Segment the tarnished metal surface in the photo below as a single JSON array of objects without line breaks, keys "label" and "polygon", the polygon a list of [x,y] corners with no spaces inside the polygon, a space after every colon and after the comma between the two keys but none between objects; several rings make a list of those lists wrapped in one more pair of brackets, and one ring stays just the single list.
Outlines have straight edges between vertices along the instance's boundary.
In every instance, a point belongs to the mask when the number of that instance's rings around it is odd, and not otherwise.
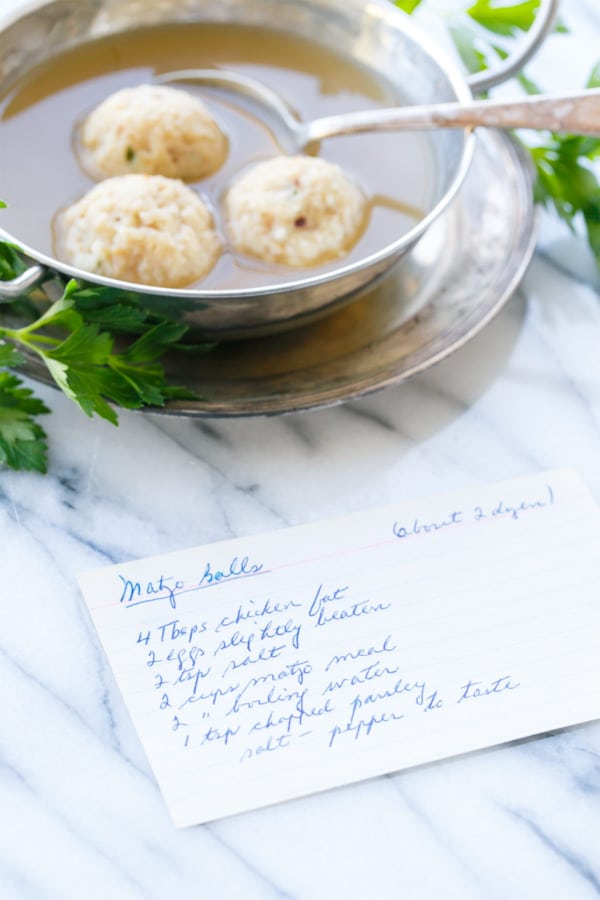
[{"label": "tarnished metal surface", "polygon": [[[443,359],[477,333],[497,312],[518,286],[533,252],[535,240],[535,219],[529,170],[522,155],[505,135],[491,130],[480,135],[473,165],[458,197],[393,273],[346,307],[313,325],[279,336],[226,344],[204,356],[175,355],[165,362],[170,376],[192,389],[203,399],[169,404],[163,412],[192,416],[229,416],[273,414],[334,404],[403,380]],[[26,369],[31,376],[49,382],[47,371],[31,358]]]},{"label": "tarnished metal surface", "polygon": [[[263,25],[308,37],[327,46],[344,48],[345,52],[398,86],[399,91],[412,103],[458,100],[468,101],[471,95],[466,81],[452,62],[442,59],[435,45],[413,28],[412,22],[389,3],[357,0],[285,0],[160,0],[150,3],[133,0],[53,0],[39,5],[4,28],[0,34],[0,93],[24,75],[35,64],[68,48],[104,36],[152,24],[192,21],[213,21]],[[232,290],[168,290],[161,288],[144,288],[144,294],[178,301],[170,305],[184,322],[210,336],[246,337],[290,328],[338,305],[386,271],[405,253],[445,209],[462,182],[472,156],[473,136],[464,131],[434,133],[431,140],[436,169],[434,201],[427,215],[408,232],[365,258],[310,277],[293,277],[269,287]],[[139,285],[131,285],[82,272],[41,253],[21,240],[27,254],[49,269],[94,282],[140,290]],[[15,237],[0,230],[0,235],[12,241]]]}]

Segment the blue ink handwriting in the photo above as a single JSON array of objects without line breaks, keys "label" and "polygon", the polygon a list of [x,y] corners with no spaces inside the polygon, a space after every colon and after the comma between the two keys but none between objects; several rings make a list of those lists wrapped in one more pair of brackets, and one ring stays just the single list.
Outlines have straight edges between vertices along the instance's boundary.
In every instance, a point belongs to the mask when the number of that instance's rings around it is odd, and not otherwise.
[{"label": "blue ink handwriting", "polygon": [[487,683],[479,681],[469,681],[459,689],[463,692],[457,701],[458,705],[464,701],[481,697],[488,696],[514,690],[520,687],[520,683],[511,683],[511,675],[506,675]]},{"label": "blue ink handwriting", "polygon": [[357,601],[344,608],[333,608],[328,605],[334,602],[344,600],[348,603],[344,596],[349,587],[336,588],[332,594],[323,593],[322,583],[318,588],[309,609],[308,616],[315,618],[314,627],[327,625],[333,622],[356,618],[384,611],[391,607],[391,603],[383,602]]},{"label": "blue ink handwriting", "polygon": [[373,715],[367,719],[360,719],[353,724],[349,722],[344,726],[334,726],[329,733],[329,741],[328,745],[330,749],[336,740],[341,735],[352,735],[356,741],[361,737],[370,735],[375,726],[399,721],[405,717],[402,713],[389,712],[378,715]]},{"label": "blue ink handwriting", "polygon": [[400,670],[398,666],[393,667],[383,666],[376,662],[361,669],[356,673],[351,676],[330,681],[323,690],[323,694],[336,691],[348,686],[353,686],[366,683],[374,679],[384,678],[389,675],[397,674]]},{"label": "blue ink handwriting", "polygon": [[293,740],[288,733],[284,733],[278,736],[269,735],[267,740],[264,744],[258,745],[253,748],[249,747],[245,749],[240,758],[240,764],[256,756],[266,753],[271,753],[277,750],[288,748]]},{"label": "blue ink handwriting", "polygon": [[393,526],[393,532],[396,537],[400,539],[422,534],[427,534],[445,529],[455,525],[459,525],[463,523],[463,512],[457,509],[440,521],[422,522],[416,517],[409,526],[402,525],[396,521]]},{"label": "blue ink handwriting", "polygon": [[269,598],[258,606],[254,606],[255,601],[249,600],[249,606],[246,607],[239,605],[235,616],[223,616],[214,630],[218,633],[221,629],[238,625],[249,619],[260,618],[266,616],[272,616],[281,612],[286,612],[292,608],[301,608],[302,604],[296,601],[274,602]]},{"label": "blue ink handwriting", "polygon": [[262,648],[253,656],[249,654],[242,659],[232,659],[227,665],[222,673],[222,678],[231,671],[246,667],[255,665],[269,660],[278,658],[286,648],[285,644],[280,645],[275,645],[269,648]]},{"label": "blue ink handwriting", "polygon": [[184,583],[175,579],[171,576],[161,575],[157,581],[147,581],[143,590],[141,583],[132,581],[119,574],[118,576],[122,583],[122,590],[119,602],[131,607],[162,599],[168,599],[172,608],[176,608],[176,593],[184,588]]},{"label": "blue ink handwriting", "polygon": [[324,671],[328,672],[331,666],[350,661],[354,661],[358,659],[369,657],[376,654],[381,654],[389,652],[395,652],[396,646],[392,641],[392,637],[388,633],[380,647],[371,646],[367,648],[359,648],[355,650],[351,650],[343,654],[332,656],[326,666]]},{"label": "blue ink handwriting", "polygon": [[546,485],[546,493],[543,499],[531,500],[521,500],[514,503],[510,503],[502,499],[490,508],[485,510],[479,505],[474,507],[474,517],[475,521],[490,518],[507,517],[517,521],[523,513],[533,510],[541,509],[550,506],[554,505],[554,494],[551,485]]},{"label": "blue ink handwriting", "polygon": [[240,560],[237,556],[232,559],[227,567],[221,570],[213,570],[211,562],[207,562],[202,578],[198,581],[199,586],[215,584],[226,580],[255,575],[263,571],[264,567],[264,563],[252,563],[247,555]]},{"label": "blue ink handwriting", "polygon": [[185,625],[180,625],[180,620],[176,619],[165,624],[157,627],[161,642],[178,640],[185,637],[190,644],[195,636],[204,633],[208,630],[208,625],[205,621],[200,624]]}]

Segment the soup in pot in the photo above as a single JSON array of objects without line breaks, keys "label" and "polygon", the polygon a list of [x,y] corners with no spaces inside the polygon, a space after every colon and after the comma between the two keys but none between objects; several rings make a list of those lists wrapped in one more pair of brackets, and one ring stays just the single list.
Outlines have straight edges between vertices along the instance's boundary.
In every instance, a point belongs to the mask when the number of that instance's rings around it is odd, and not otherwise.
[{"label": "soup in pot", "polygon": [[[146,28],[104,38],[63,53],[35,69],[0,101],[0,198],[8,204],[0,213],[0,225],[15,238],[39,252],[66,261],[61,226],[63,215],[103,178],[86,166],[80,145],[82,125],[102,102],[121,90],[152,83],[156,74],[187,68],[217,68],[249,74],[274,88],[304,120],[334,114],[402,103],[397,91],[388,83],[348,57],[304,39],[273,30],[243,26],[197,23]],[[433,204],[434,180],[433,154],[428,136],[421,133],[364,134],[328,139],[317,148],[318,157],[346,175],[365,198],[365,213],[343,253],[332,259],[306,256],[258,258],[233,240],[227,221],[229,191],[255,167],[284,153],[258,106],[237,95],[188,83],[176,87],[200,99],[225,136],[226,152],[202,177],[187,177],[185,187],[195,193],[212,216],[221,249],[209,271],[184,286],[205,289],[238,289],[288,283],[366,258],[409,231]],[[243,209],[252,211],[252,192]],[[296,226],[301,230],[306,224],[299,215]],[[125,152],[133,161],[134,147]],[[133,279],[140,283],[153,284],[151,280]]]}]

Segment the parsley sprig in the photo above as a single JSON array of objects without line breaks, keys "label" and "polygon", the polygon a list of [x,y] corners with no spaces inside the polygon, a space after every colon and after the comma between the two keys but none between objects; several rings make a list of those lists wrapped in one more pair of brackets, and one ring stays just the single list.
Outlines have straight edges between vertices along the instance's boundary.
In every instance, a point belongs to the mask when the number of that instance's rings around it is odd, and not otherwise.
[{"label": "parsley sprig", "polygon": [[[600,157],[600,138],[579,136],[567,136],[551,135],[546,142],[530,148],[537,175],[535,194],[537,201],[552,209],[574,230],[578,218],[583,219],[589,245],[600,265],[600,184],[592,163]],[[600,63],[593,69],[586,87],[600,87]]]},{"label": "parsley sprig", "polygon": [[[47,436],[36,418],[49,412],[41,400],[35,398],[19,377],[6,369],[18,369],[25,361],[25,354],[37,356],[45,365],[58,387],[90,417],[97,415],[117,426],[118,417],[115,407],[139,409],[145,406],[163,406],[169,399],[189,399],[195,396],[186,389],[169,384],[160,360],[168,350],[191,350],[181,342],[188,326],[172,322],[142,305],[142,295],[79,283],[73,280],[66,284],[62,296],[40,315],[32,316],[36,307],[27,296],[20,302],[20,312],[29,318],[29,323],[16,327],[0,323],[0,464],[14,469],[47,472]],[[16,249],[0,242],[0,278],[14,277],[25,266]],[[205,350],[210,345],[194,345],[194,350]],[[119,345],[119,335],[124,335],[128,338]]]},{"label": "parsley sprig", "polygon": [[[47,445],[46,434],[37,421],[38,416],[49,413],[49,410],[42,401],[34,397],[31,390],[25,387],[17,376],[3,369],[0,373],[0,464],[18,470],[34,470],[45,473],[47,469]],[[0,343],[0,367],[15,368],[23,363],[23,357],[10,345]]]},{"label": "parsley sprig", "polygon": [[[536,176],[535,197],[538,202],[551,209],[575,232],[580,223],[586,231],[588,244],[600,266],[600,182],[593,162],[600,157],[600,138],[550,134],[541,134],[525,145],[530,153]],[[539,0],[524,0],[517,2],[502,0],[476,0],[468,9],[451,13],[447,18],[447,27],[466,69],[470,72],[481,71],[506,58],[513,38],[531,27],[539,6]],[[542,89],[522,72],[516,79],[523,90],[530,94],[539,93]],[[395,0],[396,5],[411,14],[426,0]],[[600,87],[600,62],[592,70],[586,87]],[[560,20],[555,27],[556,32],[568,33],[567,27]]]}]

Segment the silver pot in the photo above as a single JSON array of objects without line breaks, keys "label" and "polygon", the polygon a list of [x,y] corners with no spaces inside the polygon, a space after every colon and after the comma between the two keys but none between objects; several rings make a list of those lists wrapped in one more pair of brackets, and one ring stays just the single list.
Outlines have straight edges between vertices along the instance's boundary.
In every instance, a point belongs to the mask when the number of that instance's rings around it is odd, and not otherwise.
[{"label": "silver pot", "polygon": [[[356,60],[399,87],[410,103],[431,103],[457,100],[468,103],[474,92],[485,90],[515,73],[534,52],[550,26],[557,0],[544,0],[537,21],[515,55],[495,70],[467,79],[403,13],[386,0],[222,0],[68,0],[53,0],[32,6],[4,26],[0,34],[0,94],[15,84],[34,66],[70,48],[98,38],[142,26],[192,21],[225,22],[266,26],[300,35],[328,46],[348,48]],[[0,229],[0,237],[20,245],[32,264],[22,276],[11,282],[0,282],[0,303],[10,302],[35,285],[41,285],[58,275],[143,293],[144,302],[157,310],[168,306],[169,316],[181,319],[197,331],[216,338],[235,338],[271,333],[300,325],[346,302],[393,266],[408,251],[449,204],[465,178],[474,150],[474,135],[468,130],[439,131],[431,135],[436,171],[435,199],[429,213],[408,232],[365,258],[317,275],[262,288],[235,290],[184,290],[144,287],[93,275],[58,261]]]}]

